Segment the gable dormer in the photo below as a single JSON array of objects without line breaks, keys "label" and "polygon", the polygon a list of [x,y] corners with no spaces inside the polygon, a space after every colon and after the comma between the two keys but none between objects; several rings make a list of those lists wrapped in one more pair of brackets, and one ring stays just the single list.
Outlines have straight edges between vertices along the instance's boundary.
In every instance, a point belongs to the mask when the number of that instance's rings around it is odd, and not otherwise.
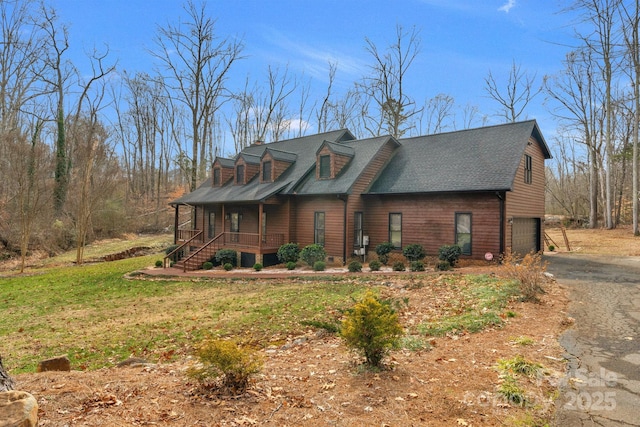
[{"label": "gable dormer", "polygon": [[213,163],[212,168],[212,187],[221,187],[234,177],[234,160],[220,157],[216,157]]},{"label": "gable dormer", "polygon": [[353,147],[327,141],[325,141],[319,148],[316,153],[316,179],[320,180],[327,179],[333,179],[337,177],[345,166],[351,161],[355,153]]},{"label": "gable dormer", "polygon": [[294,153],[268,148],[263,153],[261,158],[260,179],[261,184],[275,181],[283,173],[296,161],[297,155]]},{"label": "gable dormer", "polygon": [[235,179],[234,183],[237,185],[243,185],[250,181],[260,170],[260,157],[252,154],[244,153],[240,153],[237,157],[235,163]]}]

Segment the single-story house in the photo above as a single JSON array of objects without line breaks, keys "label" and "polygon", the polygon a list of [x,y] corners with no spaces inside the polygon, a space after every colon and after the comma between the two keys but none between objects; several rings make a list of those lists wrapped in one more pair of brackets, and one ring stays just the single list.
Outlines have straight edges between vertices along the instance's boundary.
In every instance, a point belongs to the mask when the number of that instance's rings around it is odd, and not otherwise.
[{"label": "single-story house", "polygon": [[[549,149],[535,120],[416,137],[397,139],[391,136],[357,139],[346,129],[270,143],[258,143],[244,149],[233,158],[215,158],[210,176],[199,188],[171,202],[176,214],[175,243],[183,245],[181,262],[185,269],[197,269],[220,248],[231,248],[239,252],[242,266],[251,266],[257,261],[269,266],[278,263],[276,252],[283,243],[296,242],[302,247],[315,242],[324,246],[330,261],[343,262],[354,256],[365,256],[381,243],[389,241],[399,250],[408,244],[422,244],[428,254],[436,255],[442,245],[459,244],[464,257],[478,259],[501,254],[508,250],[522,254],[543,249],[543,221],[545,210],[545,160],[551,158]],[[177,226],[180,209],[191,209],[192,220],[187,230]]]}]

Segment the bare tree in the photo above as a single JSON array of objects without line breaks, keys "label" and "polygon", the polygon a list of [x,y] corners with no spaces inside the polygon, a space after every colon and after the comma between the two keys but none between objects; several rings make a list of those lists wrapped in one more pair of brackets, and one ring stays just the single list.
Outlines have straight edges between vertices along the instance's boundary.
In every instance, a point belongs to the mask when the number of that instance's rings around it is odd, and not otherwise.
[{"label": "bare tree", "polygon": [[602,147],[598,137],[598,124],[601,120],[602,110],[597,108],[600,103],[596,86],[594,66],[589,51],[579,50],[567,54],[565,62],[565,69],[558,75],[547,80],[545,86],[549,99],[557,105],[551,108],[551,112],[565,124],[566,128],[574,133],[574,138],[580,143],[586,146],[588,153],[587,163],[589,179],[589,227],[598,228],[598,214],[599,160]]},{"label": "bare tree", "polygon": [[242,44],[233,38],[218,38],[215,33],[215,21],[207,16],[205,2],[199,8],[190,0],[185,7],[188,19],[185,23],[171,24],[159,28],[155,39],[157,50],[151,52],[160,62],[161,72],[168,95],[186,106],[190,114],[190,129],[192,144],[189,160],[190,174],[190,189],[195,190],[199,172],[203,173],[206,167],[202,157],[202,148],[211,146],[208,141],[214,121],[212,119],[220,107],[225,88],[225,81],[234,62],[240,58]]},{"label": "bare tree", "polygon": [[414,26],[410,32],[405,32],[402,26],[398,25],[396,29],[396,36],[394,41],[385,52],[380,52],[377,47],[370,39],[366,38],[367,50],[374,62],[370,67],[370,75],[363,78],[358,87],[362,94],[364,103],[361,112],[365,128],[373,137],[385,132],[396,137],[401,137],[413,126],[412,119],[421,111],[416,108],[414,99],[410,97],[406,90],[406,80],[409,69],[420,52],[421,44],[419,33]]},{"label": "bare tree", "polygon": [[568,134],[562,134],[557,137],[555,145],[557,149],[556,161],[547,168],[547,185],[546,189],[547,199],[547,209],[549,213],[564,214],[576,220],[586,215],[589,209],[588,184],[589,178],[585,160],[580,154],[582,150],[577,149],[571,130]]},{"label": "bare tree", "polygon": [[326,132],[330,129],[329,124],[329,113],[331,106],[331,100],[334,82],[337,69],[337,64],[329,61],[328,81],[326,94],[323,98],[319,108],[316,114],[316,118],[318,126],[318,132],[321,133]]},{"label": "bare tree", "polygon": [[500,85],[496,81],[491,71],[485,79],[485,90],[490,98],[497,102],[500,106],[499,115],[503,117],[508,122],[515,122],[519,120],[530,103],[542,90],[542,86],[536,87],[536,74],[531,75],[521,69],[521,65],[517,65],[514,61],[510,70],[509,76],[506,84],[506,88],[502,89]]},{"label": "bare tree", "polygon": [[266,86],[266,90],[261,89],[262,85],[255,84],[251,86],[247,77],[243,91],[234,97],[234,117],[227,120],[234,138],[236,153],[257,141],[265,141],[269,135],[271,141],[278,141],[287,130],[290,124],[289,99],[297,87],[297,82],[289,74],[288,69],[282,71],[268,67]]},{"label": "bare tree", "polygon": [[606,158],[604,164],[604,187],[605,207],[604,212],[605,226],[610,229],[614,227],[613,218],[613,193],[611,172],[613,152],[613,104],[612,91],[614,75],[616,64],[617,30],[616,16],[617,17],[620,0],[576,0],[574,7],[583,13],[585,21],[592,24],[592,31],[588,34],[579,36],[587,48],[593,52],[595,63],[601,75],[601,83],[604,87],[604,95],[602,107],[605,111],[604,135],[605,153]]},{"label": "bare tree", "polygon": [[[455,102],[451,96],[444,94],[438,94],[433,98],[429,99],[422,110],[420,123],[420,134],[434,134],[443,132],[448,127],[446,121],[451,118],[453,109]],[[426,114],[425,125],[422,124],[423,118]]]},{"label": "bare tree", "polygon": [[53,8],[49,8],[42,4],[41,9],[43,20],[40,24],[42,30],[46,35],[44,46],[44,61],[45,67],[40,77],[51,89],[56,94],[55,119],[57,130],[55,148],[55,173],[54,177],[55,183],[53,191],[54,205],[54,211],[57,217],[61,215],[67,196],[69,181],[70,165],[68,155],[69,149],[67,145],[65,115],[65,97],[67,93],[67,87],[70,77],[76,73],[74,67],[63,58],[69,47],[68,30],[65,25],[59,26],[57,13]]},{"label": "bare tree", "polygon": [[633,110],[632,173],[632,226],[633,234],[637,236],[640,235],[640,228],[638,222],[639,210],[638,189],[639,171],[638,159],[639,153],[638,149],[640,126],[640,52],[638,48],[640,45],[640,37],[638,28],[640,24],[640,0],[635,0],[633,7],[627,6],[625,2],[621,2],[621,18],[623,22],[623,33],[625,42],[627,63],[629,64],[627,70],[633,90]]}]

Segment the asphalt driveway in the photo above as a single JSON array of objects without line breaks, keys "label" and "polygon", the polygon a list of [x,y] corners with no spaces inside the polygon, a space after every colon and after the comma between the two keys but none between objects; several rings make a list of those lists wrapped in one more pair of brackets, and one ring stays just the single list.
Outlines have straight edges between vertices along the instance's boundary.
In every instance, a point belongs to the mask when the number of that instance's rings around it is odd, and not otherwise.
[{"label": "asphalt driveway", "polygon": [[640,426],[640,257],[622,257],[568,254],[555,254],[544,258],[549,261],[547,271],[555,276],[558,282],[568,287],[570,300],[568,315],[575,319],[575,324],[562,335],[560,342],[566,351],[565,357],[569,360],[567,376],[561,381],[561,393],[556,403],[558,410],[556,420],[557,426]]}]

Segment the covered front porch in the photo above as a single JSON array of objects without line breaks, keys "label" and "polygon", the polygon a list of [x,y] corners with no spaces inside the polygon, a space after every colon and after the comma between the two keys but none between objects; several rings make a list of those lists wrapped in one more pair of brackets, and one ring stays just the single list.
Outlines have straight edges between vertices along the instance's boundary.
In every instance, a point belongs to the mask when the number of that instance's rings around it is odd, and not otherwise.
[{"label": "covered front porch", "polygon": [[[172,260],[181,264],[185,270],[201,268],[202,264],[214,257],[215,253],[222,248],[235,250],[238,254],[238,260],[241,266],[252,266],[255,262],[265,265],[272,265],[277,263],[276,253],[279,247],[288,241],[288,203],[281,204],[273,202],[255,203],[213,204],[199,206],[175,205],[175,226],[174,243],[179,245],[165,264]],[[181,207],[189,209],[189,220],[180,224]]]}]

